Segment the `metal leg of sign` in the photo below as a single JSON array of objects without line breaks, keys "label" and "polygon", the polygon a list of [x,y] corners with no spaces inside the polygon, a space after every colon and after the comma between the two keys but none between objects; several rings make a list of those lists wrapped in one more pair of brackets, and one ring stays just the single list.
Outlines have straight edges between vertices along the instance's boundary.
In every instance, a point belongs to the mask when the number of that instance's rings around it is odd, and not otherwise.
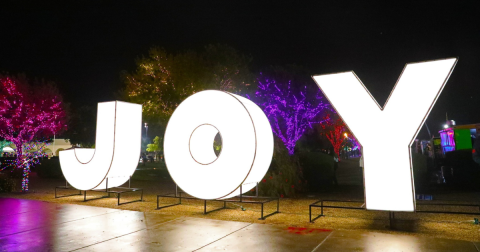
[{"label": "metal leg of sign", "polygon": [[223,207],[212,210],[211,210],[207,212],[206,208],[207,206],[207,200],[204,200],[204,214],[210,213],[213,212],[224,209],[226,209],[226,201],[223,201]]},{"label": "metal leg of sign", "polygon": [[[117,205],[122,205],[135,202],[142,202],[143,200],[143,189],[141,188],[131,188],[121,187],[117,187],[112,189],[111,190],[110,188],[109,193],[116,193],[117,195]],[[124,202],[121,202],[121,195],[127,193],[132,193],[135,192],[140,192],[140,199],[133,200]]]},{"label": "metal leg of sign", "polygon": [[[131,177],[130,175],[128,183],[128,187],[120,187],[110,188],[109,193],[116,193],[117,195],[117,204],[120,205],[136,202],[142,202],[143,200],[143,189],[141,188],[131,188]],[[140,192],[140,199],[138,199],[130,201],[125,202],[121,202],[121,195],[127,193],[133,193],[135,192]]]},{"label": "metal leg of sign", "polygon": [[[314,223],[315,220],[323,216],[323,201],[321,200],[318,201],[313,203],[309,205],[309,221],[312,223]],[[312,207],[319,207],[315,204],[319,203],[320,202],[322,203],[321,210],[322,211],[320,215],[316,216],[312,221]]]},{"label": "metal leg of sign", "polygon": [[[173,193],[162,195],[157,195],[157,210],[161,209],[178,205],[182,204],[182,197],[181,193],[183,192],[179,192],[177,183],[176,185],[175,183],[175,192]],[[161,198],[174,198],[179,199],[178,203],[174,203],[174,204],[167,205],[160,207],[159,203],[159,199]]]},{"label": "metal leg of sign", "polygon": [[[181,198],[183,197],[179,196],[181,197],[178,197],[174,195],[169,195],[169,194],[167,195],[157,195],[157,208],[156,208],[157,210],[178,205],[182,204],[181,202]],[[179,199],[178,203],[176,203],[168,205],[162,206],[160,208],[159,201],[160,198],[174,198]]]},{"label": "metal leg of sign", "polygon": [[[261,205],[261,218],[258,220],[265,220],[266,218],[278,213],[280,213],[279,208],[279,204],[280,198],[263,198],[267,200],[258,203],[262,204]],[[277,202],[277,206],[276,211],[272,212],[272,213],[265,215],[264,214],[264,204],[274,201],[276,200]]]},{"label": "metal leg of sign", "polygon": [[106,198],[109,198],[110,197],[110,193],[108,191],[98,190],[88,190],[91,192],[104,192],[108,194],[106,195],[105,195],[93,198],[87,199],[87,190],[85,190],[84,193],[84,202],[94,200]]},{"label": "metal leg of sign", "polygon": [[395,212],[389,211],[389,218],[390,228],[394,228],[394,222],[395,216]]},{"label": "metal leg of sign", "polygon": [[279,208],[279,206],[280,198],[277,198],[277,213],[280,213]]}]

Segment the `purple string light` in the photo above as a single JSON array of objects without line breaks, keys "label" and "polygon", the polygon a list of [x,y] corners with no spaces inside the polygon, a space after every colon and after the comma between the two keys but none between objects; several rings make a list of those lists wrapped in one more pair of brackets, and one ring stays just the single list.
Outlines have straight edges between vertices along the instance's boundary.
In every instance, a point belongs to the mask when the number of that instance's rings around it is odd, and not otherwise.
[{"label": "purple string light", "polygon": [[307,128],[312,128],[313,124],[324,122],[315,120],[320,113],[326,109],[331,110],[331,106],[327,103],[322,102],[323,98],[320,92],[317,93],[315,101],[316,105],[308,101],[306,96],[307,88],[305,85],[304,90],[295,92],[291,87],[292,83],[291,80],[286,83],[278,83],[273,79],[264,77],[261,73],[258,79],[258,89],[255,94],[260,101],[259,104],[267,116],[271,124],[273,133],[280,138],[286,147],[290,155],[294,154],[294,149],[297,141],[301,138]]}]

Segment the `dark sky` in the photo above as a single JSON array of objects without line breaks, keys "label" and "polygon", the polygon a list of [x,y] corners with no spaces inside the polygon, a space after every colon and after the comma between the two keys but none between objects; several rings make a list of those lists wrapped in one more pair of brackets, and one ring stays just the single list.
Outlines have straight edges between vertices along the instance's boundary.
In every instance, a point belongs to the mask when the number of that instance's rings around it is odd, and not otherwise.
[{"label": "dark sky", "polygon": [[55,81],[65,96],[65,100],[76,106],[83,104],[95,105],[98,101],[114,100],[113,94],[121,87],[120,74],[122,70],[133,71],[136,57],[146,54],[150,46],[157,45],[172,51],[199,49],[208,44],[222,43],[228,44],[253,57],[255,69],[269,65],[298,64],[313,70],[316,74],[354,70],[380,104],[384,103],[406,63],[452,57],[459,57],[459,61],[451,77],[427,121],[432,131],[438,131],[444,122],[446,113],[459,124],[480,123],[480,9],[476,2],[463,0],[441,4],[437,1],[408,4],[403,1],[385,1],[362,3],[358,1],[317,1],[312,5],[293,1],[289,2],[271,1],[264,3],[257,1],[184,2],[176,1],[80,1],[2,1],[0,8],[0,72],[25,73],[31,78],[36,77]]}]

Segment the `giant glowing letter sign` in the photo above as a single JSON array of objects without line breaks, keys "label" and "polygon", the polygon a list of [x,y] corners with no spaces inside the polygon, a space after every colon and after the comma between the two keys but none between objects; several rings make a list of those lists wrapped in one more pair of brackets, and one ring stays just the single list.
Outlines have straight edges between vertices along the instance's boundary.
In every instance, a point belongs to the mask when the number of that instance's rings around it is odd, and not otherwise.
[{"label": "giant glowing letter sign", "polygon": [[457,58],[441,60],[407,64],[402,73],[383,109],[376,102],[357,76],[352,72],[313,76],[317,84],[359,141],[363,147],[364,161],[364,175],[366,206],[369,210],[415,211],[415,204],[410,146],[414,140],[455,66]]},{"label": "giant glowing letter sign", "polygon": [[108,188],[119,186],[126,182],[133,173],[137,167],[140,153],[141,135],[142,109],[141,105],[117,101],[113,102],[98,103],[96,136],[95,149],[77,148],[60,152],[60,161],[62,172],[69,183],[74,187],[81,190],[89,190],[93,189],[106,188],[107,179],[108,177]]},{"label": "giant glowing letter sign", "polygon": [[[260,108],[248,99],[224,91],[207,90],[195,94],[189,97],[178,106],[172,115],[167,126],[164,139],[164,155],[168,171],[179,187],[192,196],[203,199],[216,199],[233,197],[239,194],[241,184],[243,192],[250,190],[263,178],[269,167],[273,153],[273,135],[268,119]],[[222,139],[222,150],[218,157],[214,154],[213,141],[218,132]]]}]

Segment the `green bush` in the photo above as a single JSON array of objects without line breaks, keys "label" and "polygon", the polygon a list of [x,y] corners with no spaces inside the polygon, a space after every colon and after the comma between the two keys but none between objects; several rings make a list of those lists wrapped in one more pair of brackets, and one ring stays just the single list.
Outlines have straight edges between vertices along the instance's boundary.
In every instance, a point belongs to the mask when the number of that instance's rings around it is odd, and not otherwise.
[{"label": "green bush", "polygon": [[5,192],[11,192],[15,191],[16,185],[16,180],[10,177],[5,174],[0,174],[0,193]]},{"label": "green bush", "polygon": [[49,159],[45,158],[39,162],[41,163],[37,165],[35,167],[38,176],[44,178],[63,178],[63,174],[59,163],[59,158],[57,157],[53,157]]},{"label": "green bush", "polygon": [[331,185],[334,173],[333,168],[333,157],[327,154],[318,151],[314,152],[304,151],[299,153],[301,165],[304,173],[304,177],[308,183],[308,191],[317,191],[320,189]]},{"label": "green bush", "polygon": [[259,185],[259,195],[263,196],[278,197],[294,197],[296,192],[302,191],[304,183],[301,169],[297,155],[290,156],[286,148],[279,139],[275,138],[275,149],[270,167],[266,175]]}]

